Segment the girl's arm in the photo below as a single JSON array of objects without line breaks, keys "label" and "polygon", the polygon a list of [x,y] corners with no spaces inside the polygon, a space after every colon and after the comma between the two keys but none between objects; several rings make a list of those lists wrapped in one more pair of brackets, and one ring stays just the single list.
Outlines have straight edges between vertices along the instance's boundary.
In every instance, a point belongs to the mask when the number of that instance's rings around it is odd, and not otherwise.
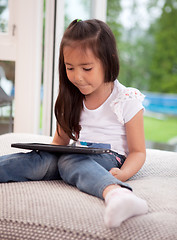
[{"label": "girl's arm", "polygon": [[53,139],[52,144],[59,145],[68,145],[70,141],[70,138],[68,136],[58,124],[59,136],[57,130],[56,131]]},{"label": "girl's arm", "polygon": [[143,110],[141,110],[128,122],[127,122],[125,126],[126,128],[127,140],[129,152],[129,154],[121,168],[122,169],[116,168],[112,168],[110,171],[111,174],[117,178],[122,181],[125,181],[137,173],[143,165],[145,161],[146,155],[145,140],[144,133],[143,114]]}]

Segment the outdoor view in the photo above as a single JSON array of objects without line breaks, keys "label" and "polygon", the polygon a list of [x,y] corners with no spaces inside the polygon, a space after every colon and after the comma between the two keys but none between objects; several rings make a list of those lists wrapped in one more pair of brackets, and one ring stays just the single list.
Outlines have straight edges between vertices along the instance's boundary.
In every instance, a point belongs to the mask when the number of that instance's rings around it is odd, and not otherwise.
[{"label": "outdoor view", "polygon": [[0,0],[0,32],[7,32],[8,30],[8,23],[9,13],[8,4],[8,0]]},{"label": "outdoor view", "polygon": [[[15,74],[15,62],[11,61],[4,61],[0,59],[0,134],[13,131],[13,102],[14,94]],[[0,0],[0,34],[6,34],[8,31],[9,9],[8,8],[8,0]]]},{"label": "outdoor view", "polygon": [[[140,89],[146,96],[144,101],[145,113],[144,119],[145,121],[145,134],[148,147],[177,151],[177,43],[177,0],[107,0],[107,22],[113,31],[116,37],[120,59],[120,70],[119,81],[129,87],[134,87]],[[71,21],[76,18],[87,19],[90,17],[91,1],[83,0],[65,0],[65,27]],[[5,70],[6,76],[14,86],[14,77],[10,75],[7,71],[14,72],[14,63],[8,63],[0,62],[0,66]],[[0,31],[5,31],[7,24],[4,19],[5,13],[5,4],[0,4]],[[0,125],[2,118],[2,112],[0,107]],[[11,66],[11,70],[7,70],[7,65]],[[2,77],[0,74],[0,87],[2,82]],[[6,93],[12,96],[13,91]],[[0,0],[0,3],[8,2]]]},{"label": "outdoor view", "polygon": [[138,0],[126,1],[108,0],[107,16],[107,20],[110,26],[113,30],[118,42],[121,68],[119,80],[128,86],[140,88],[146,96],[144,103],[146,109],[145,114],[145,133],[148,147],[152,144],[148,141],[170,144],[169,146],[162,144],[155,144],[155,147],[160,148],[172,149],[177,151],[177,65],[177,47],[176,43],[177,39],[177,0]]}]

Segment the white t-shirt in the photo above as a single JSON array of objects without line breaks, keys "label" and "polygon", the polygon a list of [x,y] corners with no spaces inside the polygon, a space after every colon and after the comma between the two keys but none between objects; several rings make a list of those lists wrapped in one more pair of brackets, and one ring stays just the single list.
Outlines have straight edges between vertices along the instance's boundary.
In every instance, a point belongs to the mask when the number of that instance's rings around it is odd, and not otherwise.
[{"label": "white t-shirt", "polygon": [[126,137],[125,124],[135,116],[143,107],[142,103],[144,96],[140,91],[134,88],[127,88],[121,84],[120,84],[118,80],[114,80],[114,87],[112,93],[102,105],[96,109],[92,110],[87,109],[85,105],[83,110],[81,114],[81,118],[80,122],[81,128],[80,134],[79,141],[110,144],[112,150],[120,154],[127,156],[129,152],[128,149]]}]

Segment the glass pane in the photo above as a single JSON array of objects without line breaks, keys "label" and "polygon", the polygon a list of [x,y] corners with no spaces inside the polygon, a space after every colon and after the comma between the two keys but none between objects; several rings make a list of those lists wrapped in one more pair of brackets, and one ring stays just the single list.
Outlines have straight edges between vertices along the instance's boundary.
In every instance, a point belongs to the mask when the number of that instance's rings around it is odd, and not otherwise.
[{"label": "glass pane", "polygon": [[15,62],[11,61],[0,61],[0,134],[8,133],[9,132],[13,132],[13,128],[14,110],[13,111],[14,104],[14,96],[15,76]]},{"label": "glass pane", "polygon": [[8,27],[9,13],[8,4],[8,0],[0,0],[0,32],[6,32],[8,31]]},{"label": "glass pane", "polygon": [[147,0],[143,1],[136,0],[130,1],[125,1],[107,0],[107,22],[112,29],[116,38],[119,51],[120,65],[120,70],[119,81],[129,87],[134,87],[140,89],[146,96],[144,102],[145,112],[144,116],[145,122],[145,133],[147,145],[148,148],[155,148],[167,150],[177,151],[177,53],[177,46],[176,42],[177,36],[177,4],[173,1],[164,0],[156,1]]},{"label": "glass pane", "polygon": [[65,0],[65,28],[67,27],[72,20],[76,19],[80,19],[85,20],[90,18],[91,1],[81,0],[75,0],[69,1],[71,0]]}]

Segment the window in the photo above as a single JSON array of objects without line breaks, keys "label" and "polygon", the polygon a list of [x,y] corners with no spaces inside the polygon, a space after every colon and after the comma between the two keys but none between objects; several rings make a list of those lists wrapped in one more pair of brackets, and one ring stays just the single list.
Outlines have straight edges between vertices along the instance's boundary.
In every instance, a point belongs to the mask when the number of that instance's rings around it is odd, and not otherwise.
[{"label": "window", "polygon": [[[13,108],[14,104],[14,98],[15,76],[15,54],[16,50],[15,41],[15,24],[11,23],[13,22],[13,14],[10,14],[10,10],[12,7],[12,1],[4,0],[0,0],[0,134],[13,131],[13,124],[14,112]],[[13,28],[13,32],[11,31]]]},{"label": "window", "polygon": [[0,0],[0,32],[8,32],[8,27],[9,15],[8,0]]},{"label": "window", "polygon": [[[0,0],[0,5],[3,10],[1,13],[1,20],[4,24],[4,30],[0,32],[0,59],[1,63],[8,65],[12,60],[15,68],[14,73],[15,76],[13,81],[13,89],[15,86],[14,103],[14,132],[39,133],[39,123],[40,101],[41,68],[42,54],[42,32],[43,10],[43,0],[27,0],[23,1],[11,0],[6,1],[4,0]],[[8,79],[7,72],[5,71],[6,78]],[[5,12],[9,12],[9,14],[4,14]]]}]

